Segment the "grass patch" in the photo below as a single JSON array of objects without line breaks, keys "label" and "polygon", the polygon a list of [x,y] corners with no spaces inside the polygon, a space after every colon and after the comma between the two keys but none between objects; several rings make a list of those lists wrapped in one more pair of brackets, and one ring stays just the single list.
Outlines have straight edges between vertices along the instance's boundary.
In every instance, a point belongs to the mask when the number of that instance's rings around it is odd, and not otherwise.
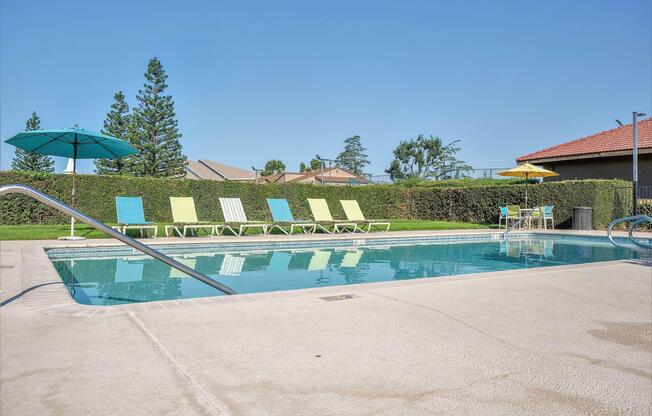
[{"label": "grass patch", "polygon": [[[69,235],[69,225],[62,225],[0,225],[0,240],[4,241],[11,240],[49,240],[56,239],[61,236]],[[458,222],[418,220],[392,220],[391,231],[441,230],[472,229],[483,229],[492,228],[489,225]],[[76,223],[76,235],[88,238],[109,238],[104,233],[100,232],[85,224]],[[159,224],[158,236],[164,236],[164,228],[165,224]],[[129,235],[134,236],[138,236],[138,230],[129,230]],[[258,230],[249,230],[249,234],[255,234]]]}]

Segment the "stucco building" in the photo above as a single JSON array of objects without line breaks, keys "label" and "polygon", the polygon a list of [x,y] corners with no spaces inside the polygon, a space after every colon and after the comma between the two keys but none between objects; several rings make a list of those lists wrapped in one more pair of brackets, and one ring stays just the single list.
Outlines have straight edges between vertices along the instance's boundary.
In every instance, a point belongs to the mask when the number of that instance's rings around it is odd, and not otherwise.
[{"label": "stucco building", "polygon": [[[542,166],[559,174],[559,176],[546,178],[546,181],[573,179],[617,179],[632,180],[632,162],[633,136],[632,125],[629,124],[527,154],[516,159],[518,164],[527,162]],[[652,186],[652,117],[638,122],[638,148],[639,170],[638,177],[640,186]]]}]

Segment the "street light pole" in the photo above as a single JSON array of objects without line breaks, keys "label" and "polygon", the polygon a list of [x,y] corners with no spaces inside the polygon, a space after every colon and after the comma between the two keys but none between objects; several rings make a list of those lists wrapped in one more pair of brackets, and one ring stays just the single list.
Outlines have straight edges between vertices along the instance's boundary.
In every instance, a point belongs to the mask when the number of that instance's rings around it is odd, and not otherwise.
[{"label": "street light pole", "polygon": [[330,166],[330,162],[335,162],[335,160],[333,159],[322,158],[319,154],[314,157],[320,161],[321,177],[321,186],[325,185],[324,184],[324,168],[325,162],[329,162],[329,166]]},{"label": "street light pole", "polygon": [[258,184],[259,172],[261,172],[261,169],[258,169],[252,166],[251,168],[255,171],[255,184]]},{"label": "street light pole", "polygon": [[637,118],[645,116],[645,114],[634,111],[633,114],[633,153],[632,180],[632,197],[633,205],[632,212],[635,217],[637,214],[637,206],[638,170],[638,133]]}]

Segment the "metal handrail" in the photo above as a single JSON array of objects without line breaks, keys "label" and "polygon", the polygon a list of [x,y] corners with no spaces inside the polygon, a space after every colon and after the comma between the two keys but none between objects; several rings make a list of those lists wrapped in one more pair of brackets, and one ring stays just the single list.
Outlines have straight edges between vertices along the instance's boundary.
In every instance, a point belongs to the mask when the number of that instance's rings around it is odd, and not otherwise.
[{"label": "metal handrail", "polygon": [[69,216],[73,217],[110,236],[144,253],[149,255],[178,270],[228,295],[238,294],[234,290],[195,270],[130,237],[123,234],[100,222],[89,216],[82,213],[62,202],[44,193],[26,185],[18,184],[8,184],[0,186],[0,195],[16,193],[27,195]]},{"label": "metal handrail", "polygon": [[530,218],[533,214],[535,210],[538,210],[538,208],[533,208],[533,209],[529,211],[526,215],[522,217],[505,231],[502,236],[502,239],[506,239],[508,233],[513,230],[516,226],[518,226],[525,220]]},{"label": "metal handrail", "polygon": [[[646,244],[639,241],[633,236],[634,230],[640,225],[647,222],[652,223],[652,217],[645,215],[637,215],[635,216],[625,217],[617,219],[611,222],[608,227],[608,238],[613,245],[617,247],[629,249],[640,252],[644,252],[646,253],[652,250],[652,245]],[[634,247],[616,242],[612,234],[613,229],[617,224],[631,222],[628,231],[628,237],[634,246]]]}]

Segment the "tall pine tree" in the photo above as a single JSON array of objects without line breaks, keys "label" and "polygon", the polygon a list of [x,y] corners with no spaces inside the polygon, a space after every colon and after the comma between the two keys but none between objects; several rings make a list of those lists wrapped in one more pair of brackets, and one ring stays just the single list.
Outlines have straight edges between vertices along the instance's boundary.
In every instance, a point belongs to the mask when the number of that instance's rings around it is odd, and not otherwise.
[{"label": "tall pine tree", "polygon": [[[131,119],[129,112],[129,106],[125,100],[125,96],[121,90],[114,94],[114,100],[115,100],[105,118],[102,133],[114,137],[124,140],[129,141],[129,134]],[[94,163],[96,167],[95,172],[102,175],[119,174],[128,173],[132,162],[131,157],[116,159],[96,159]]]},{"label": "tall pine tree", "polygon": [[362,145],[360,136],[356,135],[345,140],[344,139],[345,149],[337,156],[336,163],[343,168],[358,175],[365,175],[364,170],[366,165],[370,163],[365,152],[367,150]]},{"label": "tall pine tree", "polygon": [[[30,153],[16,147],[11,166],[13,170],[26,171],[47,172],[49,173],[54,172],[54,160],[49,156]],[[40,130],[40,119],[34,111],[29,119],[27,120],[25,130],[29,131]]]},{"label": "tall pine tree", "polygon": [[175,118],[174,103],[171,95],[162,95],[167,87],[166,81],[167,76],[161,62],[155,57],[150,60],[145,75],[146,81],[143,88],[137,95],[138,106],[133,112],[133,135],[131,139],[132,144],[140,151],[140,155],[133,158],[133,165],[129,168],[132,173],[142,176],[165,177],[184,177],[187,160],[182,153],[182,148],[179,140],[181,136],[178,129],[178,123]]}]

